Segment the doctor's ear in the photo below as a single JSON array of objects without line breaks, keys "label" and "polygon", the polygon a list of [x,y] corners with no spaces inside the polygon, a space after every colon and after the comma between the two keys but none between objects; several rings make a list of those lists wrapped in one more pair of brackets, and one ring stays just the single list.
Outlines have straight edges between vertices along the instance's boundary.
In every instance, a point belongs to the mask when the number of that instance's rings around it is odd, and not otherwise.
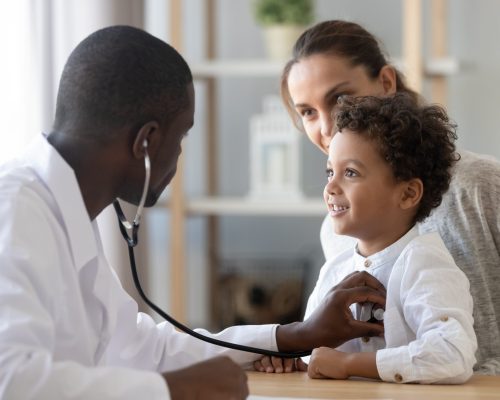
[{"label": "doctor's ear", "polygon": [[137,132],[134,139],[132,151],[135,158],[140,159],[144,158],[145,152],[151,152],[154,147],[158,141],[160,135],[159,128],[159,124],[155,121],[149,121],[140,128]]}]

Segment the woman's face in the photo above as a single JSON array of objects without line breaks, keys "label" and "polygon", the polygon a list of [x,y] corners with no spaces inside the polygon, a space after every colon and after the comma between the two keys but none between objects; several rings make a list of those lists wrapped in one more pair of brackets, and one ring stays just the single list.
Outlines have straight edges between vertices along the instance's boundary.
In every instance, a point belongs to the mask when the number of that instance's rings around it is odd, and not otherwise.
[{"label": "woman's face", "polygon": [[310,140],[326,154],[335,131],[333,113],[340,95],[363,96],[380,96],[394,93],[396,89],[396,77],[394,69],[387,65],[380,71],[379,76],[373,79],[369,76],[364,66],[357,66],[353,67],[347,59],[331,54],[318,54],[302,59],[291,68],[288,79],[288,87],[292,102],[301,120],[306,133]]}]

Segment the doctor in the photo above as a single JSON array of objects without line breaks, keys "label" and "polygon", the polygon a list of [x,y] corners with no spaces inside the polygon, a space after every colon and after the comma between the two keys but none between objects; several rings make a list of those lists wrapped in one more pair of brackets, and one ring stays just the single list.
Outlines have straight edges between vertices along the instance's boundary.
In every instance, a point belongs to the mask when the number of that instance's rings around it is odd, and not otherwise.
[{"label": "doctor", "polygon": [[[139,29],[123,26],[115,26],[95,32],[80,43],[69,57],[61,78],[52,133],[38,136],[24,154],[0,168],[0,357],[0,398],[5,399],[244,399],[248,394],[245,374],[239,366],[251,365],[259,356],[211,345],[176,331],[169,323],[155,324],[149,316],[138,312],[137,304],[125,292],[105,258],[95,219],[100,212],[118,198],[136,205],[140,203],[145,177],[145,154],[151,159],[151,176],[145,206],[153,206],[174,175],[182,141],[193,124],[194,94],[191,72],[184,60],[172,47]],[[284,325],[241,326],[229,328],[217,334],[199,331],[216,338],[272,350],[291,351],[307,350],[321,346],[336,346],[351,338],[382,333],[382,326],[354,321],[347,307],[354,302],[372,301],[383,305],[385,292],[380,283],[366,274],[360,273],[349,277],[330,292],[323,305],[307,321]]]}]

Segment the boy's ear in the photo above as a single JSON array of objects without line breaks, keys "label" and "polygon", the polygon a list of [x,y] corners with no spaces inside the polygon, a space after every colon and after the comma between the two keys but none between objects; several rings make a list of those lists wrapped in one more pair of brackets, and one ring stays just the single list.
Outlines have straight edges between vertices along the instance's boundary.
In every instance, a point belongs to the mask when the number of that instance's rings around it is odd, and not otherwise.
[{"label": "boy's ear", "polygon": [[404,210],[410,209],[418,205],[422,197],[424,188],[423,187],[423,182],[418,178],[414,178],[410,180],[403,183],[404,184],[400,202],[400,207]]}]

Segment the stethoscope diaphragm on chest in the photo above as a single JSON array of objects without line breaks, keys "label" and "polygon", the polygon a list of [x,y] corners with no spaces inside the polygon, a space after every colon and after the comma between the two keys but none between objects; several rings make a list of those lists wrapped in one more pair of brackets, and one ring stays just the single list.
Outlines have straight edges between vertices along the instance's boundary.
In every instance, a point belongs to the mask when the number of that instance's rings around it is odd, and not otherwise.
[{"label": "stethoscope diaphragm on chest", "polygon": [[356,306],[356,313],[358,321],[369,322],[373,322],[375,323],[384,321],[384,316],[385,310],[379,305],[370,302],[366,302],[359,305],[359,302]]}]

